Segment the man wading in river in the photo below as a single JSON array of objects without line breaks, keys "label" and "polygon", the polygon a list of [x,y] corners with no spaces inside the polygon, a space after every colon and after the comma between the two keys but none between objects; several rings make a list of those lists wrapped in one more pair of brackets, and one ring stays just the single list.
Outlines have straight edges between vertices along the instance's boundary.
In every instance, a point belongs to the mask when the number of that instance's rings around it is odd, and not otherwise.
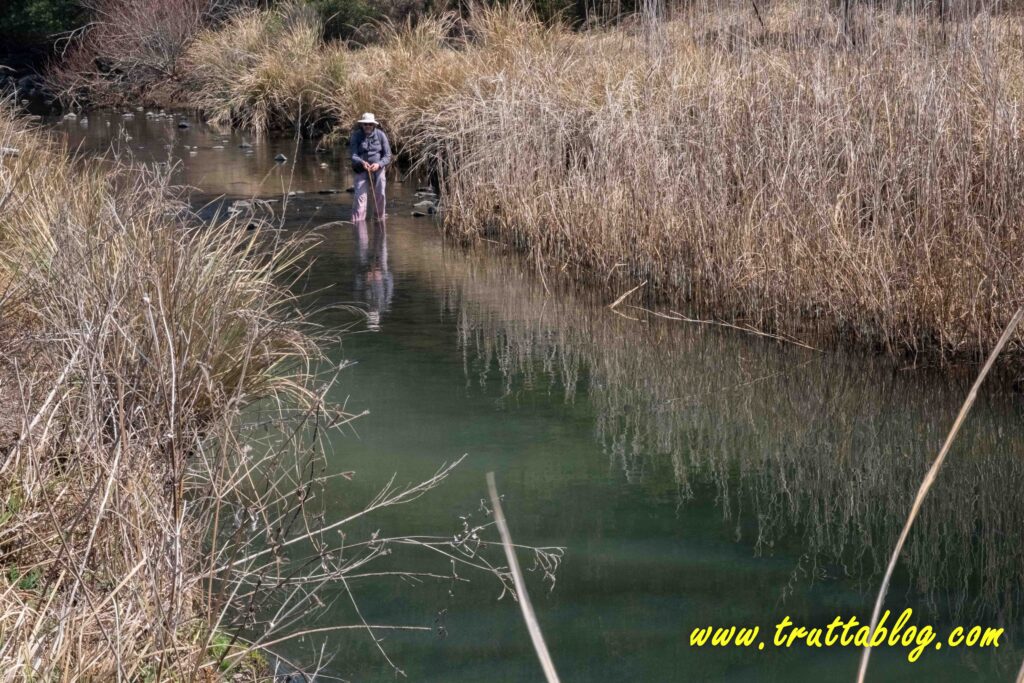
[{"label": "man wading in river", "polygon": [[354,199],[352,221],[362,221],[366,219],[367,209],[367,196],[370,184],[373,184],[375,212],[378,219],[386,216],[385,203],[386,167],[391,161],[391,151],[388,139],[384,132],[380,129],[373,113],[365,113],[358,121],[358,126],[353,132],[350,139],[350,155],[355,176],[354,189]]}]

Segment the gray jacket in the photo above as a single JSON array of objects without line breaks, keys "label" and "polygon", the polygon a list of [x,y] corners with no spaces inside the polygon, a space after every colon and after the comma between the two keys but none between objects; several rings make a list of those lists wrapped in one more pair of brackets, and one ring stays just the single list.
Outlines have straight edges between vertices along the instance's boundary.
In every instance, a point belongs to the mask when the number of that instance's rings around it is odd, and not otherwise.
[{"label": "gray jacket", "polygon": [[360,126],[351,134],[349,146],[353,170],[357,172],[364,172],[363,163],[379,164],[383,167],[391,163],[392,157],[390,145],[386,134],[377,127],[370,135],[366,135]]}]

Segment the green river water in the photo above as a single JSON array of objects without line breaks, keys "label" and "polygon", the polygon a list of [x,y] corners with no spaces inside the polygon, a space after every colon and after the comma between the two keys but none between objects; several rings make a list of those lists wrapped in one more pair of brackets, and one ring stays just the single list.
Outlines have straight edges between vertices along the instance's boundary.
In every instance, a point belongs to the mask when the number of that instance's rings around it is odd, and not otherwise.
[{"label": "green river water", "polygon": [[[318,305],[355,302],[370,312],[369,322],[341,308],[318,314],[327,329],[353,328],[331,359],[351,361],[329,398],[364,416],[328,441],[330,470],[356,472],[353,480],[335,479],[326,490],[329,517],[340,518],[369,500],[396,473],[401,484],[428,477],[444,463],[468,455],[443,486],[411,504],[386,510],[355,530],[384,534],[458,534],[464,525],[487,522],[485,472],[494,471],[516,543],[566,548],[553,585],[537,571],[526,572],[533,603],[563,681],[853,681],[860,650],[854,648],[774,647],[774,624],[787,615],[798,625],[825,627],[837,616],[867,619],[889,553],[924,471],[939,447],[966,393],[969,378],[841,352],[816,352],[721,328],[629,319],[611,312],[606,304],[540,281],[498,248],[469,253],[444,243],[432,218],[411,218],[415,181],[390,184],[391,215],[385,227],[325,226],[305,285]],[[914,608],[913,624],[933,624],[942,639],[956,625],[1005,627],[998,649],[928,647],[917,663],[907,663],[907,647],[875,650],[868,681],[1010,681],[1020,664],[1024,518],[1021,397],[995,383],[984,391],[913,531],[886,604],[894,612]],[[176,181],[191,186],[196,207],[216,199],[287,198],[286,226],[297,231],[348,218],[351,194],[317,194],[352,184],[342,157],[287,139],[256,140],[236,132],[214,131],[195,120],[183,131],[171,120],[95,113],[88,120],[53,124],[82,154],[102,153],[114,146],[142,163],[171,162]],[[543,678],[517,606],[488,575],[459,570],[470,582],[437,579],[416,583],[390,577],[352,581],[353,593],[370,623],[428,625],[430,632],[380,633],[383,648],[412,681],[537,681]],[[304,664],[328,655],[321,680],[395,680],[396,675],[363,630],[304,637],[282,645],[282,655]],[[690,633],[707,625],[760,626],[765,648],[693,648]],[[307,628],[356,623],[350,601],[336,587],[321,596],[328,608],[309,616]],[[412,552],[383,564],[450,573],[444,560]]]}]

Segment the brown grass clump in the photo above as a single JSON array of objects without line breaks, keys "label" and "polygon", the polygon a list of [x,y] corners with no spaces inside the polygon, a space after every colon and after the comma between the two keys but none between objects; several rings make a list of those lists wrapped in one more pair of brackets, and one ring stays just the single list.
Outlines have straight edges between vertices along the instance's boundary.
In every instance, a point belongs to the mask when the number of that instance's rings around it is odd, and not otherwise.
[{"label": "brown grass clump", "polygon": [[188,58],[191,68],[189,82],[194,84],[192,105],[205,111],[215,122],[236,124],[260,132],[283,124],[298,129],[315,125],[326,116],[323,93],[336,89],[344,82],[346,63],[323,49],[321,20],[313,9],[299,4],[285,4],[272,11],[247,10],[236,13],[224,27],[203,32],[189,51]]},{"label": "brown grass clump", "polygon": [[[197,476],[197,470],[226,466],[235,451],[229,439],[238,409],[264,395],[308,405],[313,397],[305,386],[301,369],[317,348],[291,310],[293,301],[279,281],[298,253],[227,223],[203,227],[167,196],[163,182],[138,169],[131,172],[67,161],[65,154],[0,110],[0,143],[19,151],[0,160],[0,272],[10,285],[0,306],[3,321],[0,384],[13,431],[4,435],[0,471],[0,679],[157,680],[190,679],[222,669],[210,650],[222,604],[212,613],[208,601],[216,568],[202,550],[212,508],[203,500],[212,495],[223,504],[232,499],[228,476]],[[249,660],[242,667],[255,675],[260,667]]]}]

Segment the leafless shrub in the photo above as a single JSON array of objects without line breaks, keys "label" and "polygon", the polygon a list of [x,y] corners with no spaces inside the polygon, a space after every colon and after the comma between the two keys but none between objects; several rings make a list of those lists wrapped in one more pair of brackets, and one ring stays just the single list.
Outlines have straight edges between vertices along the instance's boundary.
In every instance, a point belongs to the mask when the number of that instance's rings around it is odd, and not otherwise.
[{"label": "leafless shrub", "polygon": [[71,102],[82,97],[94,102],[110,104],[151,96],[150,91],[176,82],[182,75],[182,57],[199,32],[234,4],[231,0],[85,0],[84,4],[91,17],[90,23],[68,39],[63,60],[50,74],[50,79]]}]

